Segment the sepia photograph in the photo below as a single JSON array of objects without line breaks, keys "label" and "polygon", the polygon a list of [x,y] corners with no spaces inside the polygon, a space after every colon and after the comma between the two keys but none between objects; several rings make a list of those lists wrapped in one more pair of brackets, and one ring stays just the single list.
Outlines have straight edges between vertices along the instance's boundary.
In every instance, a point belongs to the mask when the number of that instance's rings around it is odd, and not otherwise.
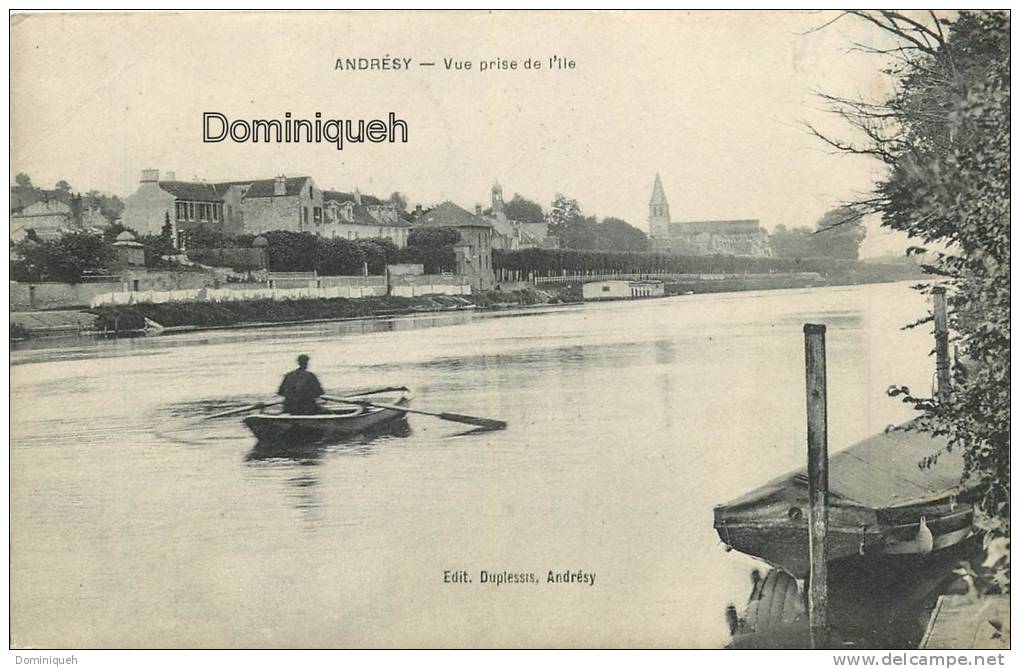
[{"label": "sepia photograph", "polygon": [[968,665],[1004,665],[1010,642],[1010,10],[541,11],[10,11],[9,292],[9,660],[12,664],[76,664],[93,649],[544,649],[822,650],[822,664],[926,665],[951,650]]}]

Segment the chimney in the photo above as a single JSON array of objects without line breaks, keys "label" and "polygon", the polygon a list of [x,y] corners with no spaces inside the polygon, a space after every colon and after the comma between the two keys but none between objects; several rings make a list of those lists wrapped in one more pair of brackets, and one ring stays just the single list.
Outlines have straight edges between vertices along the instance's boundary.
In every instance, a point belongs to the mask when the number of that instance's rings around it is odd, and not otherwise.
[{"label": "chimney", "polygon": [[415,211],[415,216],[416,218],[421,216],[423,212],[422,204],[418,203],[420,204],[416,204]]},{"label": "chimney", "polygon": [[362,203],[362,197],[359,189],[356,187],[354,194],[354,198],[357,205],[361,205]]},{"label": "chimney", "polygon": [[155,183],[159,181],[159,169],[143,169],[141,173],[141,177],[140,182],[144,183],[151,182]]},{"label": "chimney", "polygon": [[475,213],[478,217],[482,215],[482,208],[481,204],[477,203],[475,205]]},{"label": "chimney", "polygon": [[286,178],[283,174],[274,178],[274,196],[281,196],[286,195]]},{"label": "chimney", "polygon": [[167,171],[165,176],[165,180],[168,181],[176,181],[175,175],[175,171]]}]

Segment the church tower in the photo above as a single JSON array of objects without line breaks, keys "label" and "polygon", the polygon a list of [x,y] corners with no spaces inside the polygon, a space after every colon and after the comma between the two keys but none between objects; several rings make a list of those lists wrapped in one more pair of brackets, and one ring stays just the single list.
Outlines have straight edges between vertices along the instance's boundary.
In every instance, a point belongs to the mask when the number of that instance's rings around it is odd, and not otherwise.
[{"label": "church tower", "polygon": [[669,228],[671,221],[668,202],[661,181],[660,175],[657,173],[654,180],[653,189],[649,205],[649,236],[654,239],[668,240],[670,236]]},{"label": "church tower", "polygon": [[498,215],[502,213],[504,204],[503,197],[503,191],[501,186],[497,180],[492,187],[491,192],[491,205],[493,214]]}]

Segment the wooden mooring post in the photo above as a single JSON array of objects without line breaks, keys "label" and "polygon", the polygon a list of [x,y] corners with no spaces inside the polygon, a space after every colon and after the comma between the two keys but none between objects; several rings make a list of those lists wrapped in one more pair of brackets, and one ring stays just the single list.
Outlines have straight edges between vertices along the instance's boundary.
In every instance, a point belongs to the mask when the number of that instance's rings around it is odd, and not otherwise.
[{"label": "wooden mooring post", "polygon": [[805,344],[809,502],[809,519],[808,530],[810,562],[808,609],[812,649],[828,649],[827,593],[828,466],[827,441],[827,398],[826,379],[825,324],[804,324]]},{"label": "wooden mooring post", "polygon": [[937,286],[932,289],[934,325],[936,348],[936,377],[937,381],[936,398],[941,402],[945,400],[950,388],[949,336],[946,290],[945,286]]}]

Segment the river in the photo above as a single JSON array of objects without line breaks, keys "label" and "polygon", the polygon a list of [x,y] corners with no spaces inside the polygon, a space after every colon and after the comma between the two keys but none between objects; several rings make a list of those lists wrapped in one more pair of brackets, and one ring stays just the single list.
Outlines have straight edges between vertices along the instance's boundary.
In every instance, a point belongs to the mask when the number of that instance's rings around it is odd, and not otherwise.
[{"label": "river", "polygon": [[[905,283],[850,287],[734,293],[558,307],[537,311],[438,314],[369,321],[205,332],[12,350],[11,635],[17,646],[120,647],[719,647],[728,639],[723,607],[746,601],[751,559],[723,551],[712,527],[712,506],[805,462],[803,323],[827,323],[830,449],[836,451],[911,414],[884,390],[893,383],[928,392],[934,369],[928,330],[900,331],[928,307]],[[198,421],[217,408],[269,397],[301,351],[328,390],[382,384],[411,386],[417,408],[499,418],[510,424],[505,431],[461,435],[464,426],[423,416],[409,417],[407,430],[288,457],[260,454],[238,418]],[[536,573],[538,584],[481,584],[479,571]],[[546,583],[548,571],[595,573],[595,583]],[[444,583],[444,571],[467,570],[474,583]]]}]

